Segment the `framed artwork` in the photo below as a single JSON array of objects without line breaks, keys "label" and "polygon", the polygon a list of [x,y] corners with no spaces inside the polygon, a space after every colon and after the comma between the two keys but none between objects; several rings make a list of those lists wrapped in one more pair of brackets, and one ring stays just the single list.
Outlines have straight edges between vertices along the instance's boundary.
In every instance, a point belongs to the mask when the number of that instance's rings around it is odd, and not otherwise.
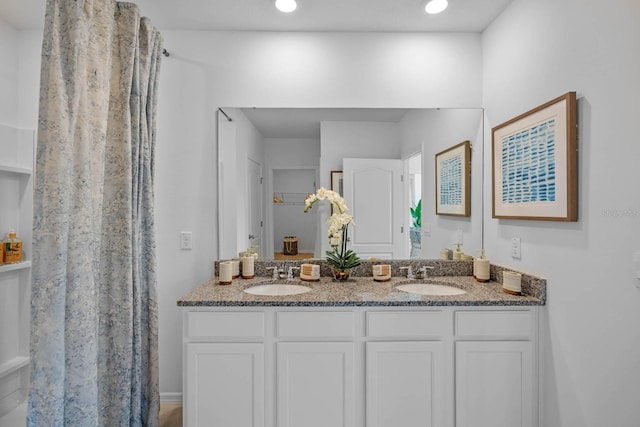
[{"label": "framed artwork", "polygon": [[343,196],[343,172],[341,171],[331,171],[331,190],[336,192],[342,196]]},{"label": "framed artwork", "polygon": [[497,126],[492,129],[492,218],[562,221],[578,221],[578,175],[576,129],[576,92],[570,92]]},{"label": "framed artwork", "polygon": [[436,181],[436,215],[449,215],[465,217],[469,217],[471,212],[470,205],[470,197],[471,175],[470,167],[471,153],[469,141],[464,141],[460,143],[436,154],[435,159]]},{"label": "framed artwork", "polygon": [[[343,190],[343,171],[331,171],[331,181],[330,179],[331,185],[331,190],[336,192],[340,195],[344,197]],[[333,215],[333,209],[334,209],[332,204],[331,208],[331,212]]]}]

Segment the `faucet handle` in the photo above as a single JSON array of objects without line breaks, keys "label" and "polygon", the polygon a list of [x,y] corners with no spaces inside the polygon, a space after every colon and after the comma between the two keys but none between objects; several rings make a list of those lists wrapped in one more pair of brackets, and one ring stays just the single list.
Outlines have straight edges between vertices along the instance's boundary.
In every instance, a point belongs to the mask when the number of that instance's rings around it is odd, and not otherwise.
[{"label": "faucet handle", "polygon": [[417,273],[422,274],[423,278],[427,276],[427,270],[432,270],[436,268],[432,266],[422,266],[422,267],[418,269]]},{"label": "faucet handle", "polygon": [[296,270],[300,270],[300,267],[295,267],[291,266],[288,268],[287,279],[290,280],[294,278],[293,271]]},{"label": "faucet handle", "polygon": [[407,279],[413,279],[414,277],[414,275],[412,271],[412,266],[403,266],[405,267],[400,267],[400,270],[407,270],[407,276],[406,274]]}]

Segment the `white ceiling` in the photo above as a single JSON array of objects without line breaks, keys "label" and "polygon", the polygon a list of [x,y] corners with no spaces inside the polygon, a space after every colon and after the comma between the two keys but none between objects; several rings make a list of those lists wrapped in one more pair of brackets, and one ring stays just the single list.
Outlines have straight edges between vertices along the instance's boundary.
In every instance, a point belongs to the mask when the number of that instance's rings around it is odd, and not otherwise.
[{"label": "white ceiling", "polygon": [[[272,31],[398,31],[420,32],[425,31],[468,32],[482,32],[512,0],[449,0],[449,8],[439,15],[429,15],[424,12],[424,0],[298,0],[298,9],[290,14],[283,14],[275,9],[272,0],[134,0],[140,7],[142,14],[149,17],[160,30],[239,30]],[[40,29],[43,25],[45,0],[0,0],[0,18],[18,29]]]},{"label": "white ceiling", "polygon": [[264,138],[320,138],[320,122],[325,121],[350,121],[399,122],[409,109],[375,108],[244,108],[240,109]]}]

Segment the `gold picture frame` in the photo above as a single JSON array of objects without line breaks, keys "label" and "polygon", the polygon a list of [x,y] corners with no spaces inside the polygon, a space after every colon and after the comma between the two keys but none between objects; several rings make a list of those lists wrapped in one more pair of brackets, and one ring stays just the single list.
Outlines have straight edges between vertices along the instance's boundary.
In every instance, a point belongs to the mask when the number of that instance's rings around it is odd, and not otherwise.
[{"label": "gold picture frame", "polygon": [[569,92],[497,126],[492,129],[492,217],[499,219],[518,219],[574,222],[578,220],[578,166],[576,128],[576,92]]},{"label": "gold picture frame", "polygon": [[435,156],[436,186],[436,215],[447,215],[463,217],[469,217],[471,214],[471,170],[470,166],[471,158],[471,146],[469,140],[462,142],[436,154]]}]

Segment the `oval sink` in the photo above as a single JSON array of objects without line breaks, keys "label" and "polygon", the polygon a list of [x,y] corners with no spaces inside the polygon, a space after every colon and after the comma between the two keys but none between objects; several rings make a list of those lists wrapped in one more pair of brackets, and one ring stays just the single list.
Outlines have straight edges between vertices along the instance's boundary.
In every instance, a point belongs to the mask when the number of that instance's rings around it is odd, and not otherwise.
[{"label": "oval sink", "polygon": [[269,296],[279,296],[296,295],[308,292],[312,289],[306,286],[291,284],[266,284],[254,286],[244,289],[244,292],[254,295]]},{"label": "oval sink", "polygon": [[461,295],[467,292],[457,287],[444,285],[425,283],[414,283],[412,284],[405,284],[397,286],[394,288],[404,292],[423,295],[440,296]]}]

